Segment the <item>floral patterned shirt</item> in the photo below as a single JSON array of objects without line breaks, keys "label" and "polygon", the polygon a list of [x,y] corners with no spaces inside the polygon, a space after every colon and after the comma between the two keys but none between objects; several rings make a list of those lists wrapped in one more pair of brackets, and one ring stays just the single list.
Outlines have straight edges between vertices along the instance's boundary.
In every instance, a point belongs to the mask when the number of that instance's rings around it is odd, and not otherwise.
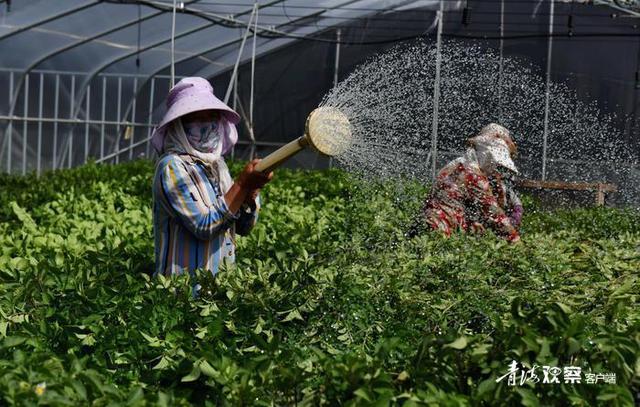
[{"label": "floral patterned shirt", "polygon": [[448,236],[455,231],[482,232],[487,227],[510,241],[517,240],[520,236],[511,221],[499,204],[497,198],[494,194],[488,178],[480,168],[474,150],[470,148],[465,155],[449,163],[440,171],[424,208],[426,223],[435,230],[440,230]]},{"label": "floral patterned shirt", "polygon": [[513,180],[509,177],[502,176],[498,171],[489,178],[493,194],[495,195],[499,205],[506,213],[514,227],[519,228],[522,219],[523,211],[523,206],[520,199],[514,189],[513,184]]}]

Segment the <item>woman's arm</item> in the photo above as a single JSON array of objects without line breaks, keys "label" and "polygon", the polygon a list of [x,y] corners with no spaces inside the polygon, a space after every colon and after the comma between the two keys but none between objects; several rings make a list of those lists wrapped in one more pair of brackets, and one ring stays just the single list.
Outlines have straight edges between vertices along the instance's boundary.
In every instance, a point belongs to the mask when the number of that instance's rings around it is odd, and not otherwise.
[{"label": "woman's arm", "polygon": [[521,240],[516,229],[512,224],[510,219],[499,205],[497,200],[492,191],[489,181],[485,176],[478,174],[467,174],[465,178],[467,185],[467,189],[473,201],[480,206],[483,219],[483,223],[487,223],[495,232],[506,237],[510,242],[515,242]]},{"label": "woman's arm", "polygon": [[184,165],[183,161],[178,158],[169,159],[161,171],[161,193],[172,210],[186,228],[199,239],[208,240],[225,230],[236,217],[223,196],[216,196],[210,205],[206,205],[197,188]]},{"label": "woman's arm", "polygon": [[523,206],[520,199],[516,193],[512,188],[506,187],[508,188],[507,193],[509,204],[510,210],[509,216],[513,225],[517,228],[519,227],[522,221],[523,210]]},{"label": "woman's arm", "polygon": [[234,214],[238,211],[242,205],[253,193],[261,188],[273,178],[273,171],[266,174],[256,170],[255,167],[260,160],[258,159],[254,159],[246,165],[242,172],[239,175],[236,181],[224,197],[229,208]]},{"label": "woman's arm", "polygon": [[162,170],[161,185],[163,195],[171,208],[180,219],[185,227],[198,238],[202,240],[209,240],[230,226],[231,222],[238,219],[238,211],[243,203],[254,190],[261,187],[272,179],[273,173],[265,174],[255,171],[255,166],[259,160],[254,160],[247,165],[234,184],[224,196],[216,196],[213,200],[211,205],[207,206],[204,201],[181,159],[175,158],[168,161]]}]

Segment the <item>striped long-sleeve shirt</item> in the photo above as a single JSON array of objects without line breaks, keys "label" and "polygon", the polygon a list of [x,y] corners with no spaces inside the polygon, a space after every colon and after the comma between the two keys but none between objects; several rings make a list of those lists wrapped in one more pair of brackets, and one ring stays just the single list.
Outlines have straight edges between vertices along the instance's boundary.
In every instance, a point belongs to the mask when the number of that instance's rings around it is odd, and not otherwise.
[{"label": "striped long-sleeve shirt", "polygon": [[191,160],[188,156],[169,154],[162,157],[157,164],[153,186],[154,207],[153,211],[155,248],[156,274],[172,275],[201,268],[209,270],[214,274],[218,272],[221,262],[235,262],[235,233],[246,235],[256,222],[259,208],[259,198],[250,206],[245,204],[236,214],[231,213],[226,204],[218,184],[209,180],[203,163]]}]

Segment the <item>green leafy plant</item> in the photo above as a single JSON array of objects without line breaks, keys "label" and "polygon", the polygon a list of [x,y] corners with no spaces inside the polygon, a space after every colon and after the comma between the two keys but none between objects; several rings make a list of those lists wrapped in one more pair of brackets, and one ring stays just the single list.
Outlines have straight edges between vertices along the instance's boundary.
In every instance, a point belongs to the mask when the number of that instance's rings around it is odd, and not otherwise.
[{"label": "green leafy plant", "polygon": [[[512,246],[492,235],[443,237],[426,231],[411,239],[406,234],[420,209],[427,188],[409,181],[362,184],[340,170],[314,171],[277,170],[275,180],[264,189],[259,223],[249,236],[238,239],[237,264],[212,277],[200,269],[195,277],[203,286],[201,298],[192,298],[190,276],[152,278],[153,254],[151,199],[152,162],[139,161],[115,166],[90,165],[33,177],[0,176],[0,395],[3,404],[26,405],[366,405],[634,405],[640,388],[640,282],[640,217],[637,212],[602,208],[543,212],[527,199],[522,242]],[[509,385],[495,380],[504,374],[513,359],[528,367],[535,365],[579,366],[585,371],[616,373],[616,384]],[[232,163],[233,172],[243,163]]]}]

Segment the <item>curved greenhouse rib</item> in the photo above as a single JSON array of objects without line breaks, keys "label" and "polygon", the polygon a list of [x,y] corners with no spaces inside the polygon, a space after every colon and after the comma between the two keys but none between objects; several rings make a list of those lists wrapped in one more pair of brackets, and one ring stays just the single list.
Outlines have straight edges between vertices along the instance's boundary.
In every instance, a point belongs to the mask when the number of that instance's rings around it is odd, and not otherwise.
[{"label": "curved greenhouse rib", "polygon": [[[134,102],[138,97],[140,92],[149,81],[152,78],[159,72],[174,63],[180,63],[194,57],[194,55],[190,55],[177,61],[173,61],[169,64],[163,66],[146,77],[144,81],[135,91],[126,108],[122,118],[126,118],[131,112]],[[101,162],[111,158],[129,150],[133,146],[130,146],[124,149],[119,150],[100,159],[96,162]],[[235,38],[222,44],[217,44],[213,49],[220,49],[238,42],[242,41],[242,37],[238,38]],[[275,0],[261,7],[264,7],[270,6],[284,1],[286,0]],[[115,145],[119,145],[121,134],[118,134]],[[244,11],[241,13],[236,14],[233,18],[235,18],[248,13]],[[139,143],[134,144],[136,147]],[[358,0],[350,0],[354,2]],[[143,142],[147,142],[146,138]],[[197,54],[202,56],[202,53]],[[253,9],[249,12],[253,12]]]},{"label": "curved greenhouse rib", "polygon": [[[221,44],[217,44],[212,47],[184,57],[176,61],[176,64],[182,63],[192,59],[197,58],[205,54],[216,51],[230,45],[240,42],[243,38],[237,38]],[[323,8],[321,10],[293,19],[275,26],[274,28],[277,29],[311,18],[316,17],[326,12],[331,9]],[[137,97],[141,91],[151,79],[165,69],[171,65],[165,64],[147,76],[147,78],[139,87],[134,96]],[[362,0],[349,0],[334,6],[333,9],[347,6]],[[394,8],[402,7],[415,2],[417,0],[407,0],[395,6]],[[129,115],[131,107],[131,101],[122,117],[125,118]],[[272,4],[269,4],[261,7],[262,8]],[[259,30],[264,28],[258,26]],[[282,38],[273,38],[277,40]],[[270,30],[265,31],[270,32]]]},{"label": "curved greenhouse rib", "polygon": [[[153,18],[161,15],[165,12],[155,12],[157,13],[152,13],[139,19],[133,20],[126,23],[106,30],[71,44],[68,44],[49,53],[44,55],[32,63],[25,69],[17,83],[14,95],[14,101],[10,110],[10,111],[14,111],[15,106],[13,106],[24,82],[24,79],[30,72],[47,59],[52,58],[59,54],[80,46],[92,41],[120,30]],[[191,0],[188,4],[192,4],[202,0]]]},{"label": "curved greenhouse rib", "polygon": [[[96,76],[109,67],[132,56],[142,52],[144,52],[170,42],[173,37],[168,37],[132,52],[127,52],[101,65],[88,74],[86,78],[81,85],[76,100],[76,106],[78,106],[75,111],[73,117],[76,117],[81,107],[77,104],[83,99],[89,84]],[[187,30],[175,36],[176,39],[181,38],[213,26],[219,24],[217,23],[208,21],[207,23],[198,27]],[[251,13],[252,9],[248,9],[231,17],[236,18]],[[285,0],[275,0],[260,7],[267,7]]]},{"label": "curved greenhouse rib", "polygon": [[[175,61],[176,65],[192,59],[197,58],[205,54],[233,45],[242,41],[242,37],[238,37],[221,44],[217,44],[214,46],[184,57]],[[133,99],[137,98],[144,87],[148,84],[151,79],[171,65],[166,63],[154,71],[143,81],[136,91]],[[326,11],[325,9],[302,16],[277,26],[275,28],[280,28],[293,23],[320,15]],[[123,118],[129,116],[132,105],[132,101],[130,101],[122,117]],[[361,0],[349,0],[339,5],[340,7],[357,2]]]},{"label": "curved greenhouse rib", "polygon": [[[9,116],[13,116],[18,98],[24,84],[25,79],[29,73],[44,61],[57,55],[92,41],[120,30],[147,20],[154,18],[163,14],[163,12],[155,12],[157,13],[152,13],[139,19],[133,20],[127,23],[119,25],[70,44],[68,44],[42,56],[28,66],[22,73],[16,84],[9,111]],[[201,0],[192,0],[188,2],[191,4],[195,3]],[[2,150],[4,152],[4,144]],[[5,131],[8,131],[8,126]],[[5,140],[7,136],[5,133]],[[58,18],[62,17],[61,14]]]},{"label": "curved greenhouse rib", "polygon": [[[76,108],[72,116],[76,118],[82,107],[80,103],[83,99],[85,95],[89,85],[94,78],[108,67],[116,63],[126,59],[141,52],[144,52],[171,41],[171,37],[146,46],[134,52],[125,53],[100,66],[99,68],[92,71],[83,82],[76,98]],[[175,38],[180,38],[208,28],[217,24],[217,23],[208,22],[208,23],[193,29],[190,29],[175,36]],[[248,9],[232,16],[233,19],[251,13],[253,8]],[[274,0],[261,6],[261,8],[270,6],[284,1],[286,0]],[[128,109],[129,111],[131,109],[132,103],[137,95],[137,91],[135,96],[131,100]],[[122,135],[118,134],[118,143],[121,136]],[[72,124],[72,131],[74,125]]]},{"label": "curved greenhouse rib", "polygon": [[[138,98],[140,93],[152,78],[167,68],[171,64],[165,64],[151,73],[141,84],[137,89],[133,97],[126,108],[122,117],[123,120],[130,115],[133,104],[133,100]],[[216,51],[223,48],[237,43],[242,41],[241,37],[226,42],[222,44],[218,44],[212,47],[180,59],[176,61],[176,65],[201,56],[208,53]],[[323,9],[316,12],[305,15],[278,25],[274,28],[278,29],[305,19],[312,18],[320,15],[327,11],[327,9]],[[348,0],[334,7],[336,8],[350,5],[362,0]],[[395,6],[394,8],[402,7],[415,2],[415,0],[407,0]],[[137,146],[149,140],[149,137],[133,145]],[[117,154],[128,151],[129,147],[119,150]],[[100,162],[113,157],[114,153],[101,160],[96,161]],[[281,40],[283,38],[275,38],[268,41]],[[117,142],[119,142],[121,136],[119,134],[118,137]],[[264,43],[260,46],[263,47]]]},{"label": "curved greenhouse rib", "polygon": [[25,79],[28,74],[44,61],[57,55],[92,41],[120,30],[163,14],[162,12],[156,12],[134,21],[131,21],[125,24],[114,27],[76,42],[68,44],[42,56],[28,66],[21,74],[16,84],[10,110],[10,117],[15,110],[15,104],[16,104]]},{"label": "curved greenhouse rib", "polygon": [[[330,8],[326,7],[313,13],[296,18],[272,27],[265,28],[264,26],[258,26],[258,30],[270,33],[283,27],[311,18],[318,16],[326,12],[350,5],[361,1],[363,0],[349,0],[334,6]],[[219,44],[205,50],[185,57],[176,61],[176,64],[188,61],[188,60],[199,57],[207,53],[215,51],[226,46],[231,45],[236,42],[240,42],[242,38],[238,38],[232,43]],[[149,76],[141,86],[141,88],[148,83],[149,80],[163,70],[170,66],[166,64],[149,75]],[[407,6],[417,2],[415,0],[406,0],[389,9],[390,11],[398,8]],[[126,110],[127,113],[122,117],[128,116],[128,110]],[[269,4],[260,7],[262,8],[271,5]],[[281,37],[275,37],[272,39],[281,39]],[[332,17],[326,17],[330,19]],[[294,40],[296,38],[290,38]]]},{"label": "curved greenhouse rib", "polygon": [[47,23],[66,16],[73,14],[77,12],[101,3],[101,1],[94,1],[96,0],[90,2],[74,8],[62,12],[57,14],[54,14],[36,22],[18,28],[10,32],[0,36],[0,40],[4,40],[8,38],[23,32]]},{"label": "curved greenhouse rib", "polygon": [[[62,53],[92,41],[120,30],[126,28],[161,15],[164,13],[162,12],[155,12],[138,19],[130,21],[124,24],[116,26],[73,43],[63,46],[44,55],[33,62],[25,69],[24,73],[27,74],[34,69],[40,64],[46,60],[54,57],[61,53]],[[192,0],[196,2],[200,0]]]},{"label": "curved greenhouse rib", "polygon": [[[275,31],[279,31],[279,29],[288,25],[297,23],[299,21],[314,17],[314,15],[306,15],[276,26],[265,29],[264,26],[258,26],[259,29],[267,33],[271,33]],[[417,0],[405,0],[386,10],[393,11],[399,8],[413,5]],[[206,71],[202,71],[207,68],[202,68],[194,75],[205,77],[210,77],[214,75],[218,75],[225,71],[216,71],[212,72]],[[290,33],[293,35],[289,37],[281,37],[277,36],[271,37],[262,37],[272,40],[296,40],[303,35]],[[323,9],[322,12],[333,11],[338,10],[342,7],[361,1],[362,0],[357,0],[353,1],[349,1],[335,6],[331,9],[327,8]],[[335,17],[327,16],[323,16],[323,22],[326,20],[330,20]],[[264,42],[260,47],[263,48],[266,44],[270,44],[272,41]],[[192,56],[192,58],[204,55],[200,52],[199,54]],[[375,12],[365,14],[368,16],[377,14]],[[337,23],[331,27],[338,27],[342,23]],[[323,30],[329,30],[328,26],[323,26]],[[259,54],[262,55],[265,51],[260,51]],[[213,50],[205,51],[205,53],[214,51]],[[363,18],[360,14],[358,18]],[[429,27],[426,31],[430,31]]]},{"label": "curved greenhouse rib", "polygon": [[[101,72],[114,64],[126,59],[134,55],[139,52],[143,52],[171,41],[171,37],[145,47],[134,52],[126,53],[102,65],[91,72],[79,88],[79,92],[76,98],[76,110],[73,117],[76,117],[81,108],[80,103],[84,97],[89,83]],[[233,16],[222,16],[209,13],[201,13],[207,16],[215,15],[219,21],[212,21],[207,17],[197,16],[204,19],[209,23],[196,29],[189,30],[178,35],[174,38],[180,38],[205,29],[214,25],[221,24],[220,20],[230,24],[238,24],[244,27],[248,25],[235,19],[238,17],[252,12],[248,8],[245,12],[239,13]],[[275,4],[280,3],[285,0],[273,0],[273,1],[260,5],[260,9],[269,7]],[[394,6],[394,8],[405,6],[408,4],[416,3],[416,0],[408,0]],[[260,27],[260,30],[269,33],[273,33],[274,29],[269,27]],[[318,7],[325,11],[338,8],[334,6],[332,7]],[[148,5],[154,2],[144,2]]]}]

